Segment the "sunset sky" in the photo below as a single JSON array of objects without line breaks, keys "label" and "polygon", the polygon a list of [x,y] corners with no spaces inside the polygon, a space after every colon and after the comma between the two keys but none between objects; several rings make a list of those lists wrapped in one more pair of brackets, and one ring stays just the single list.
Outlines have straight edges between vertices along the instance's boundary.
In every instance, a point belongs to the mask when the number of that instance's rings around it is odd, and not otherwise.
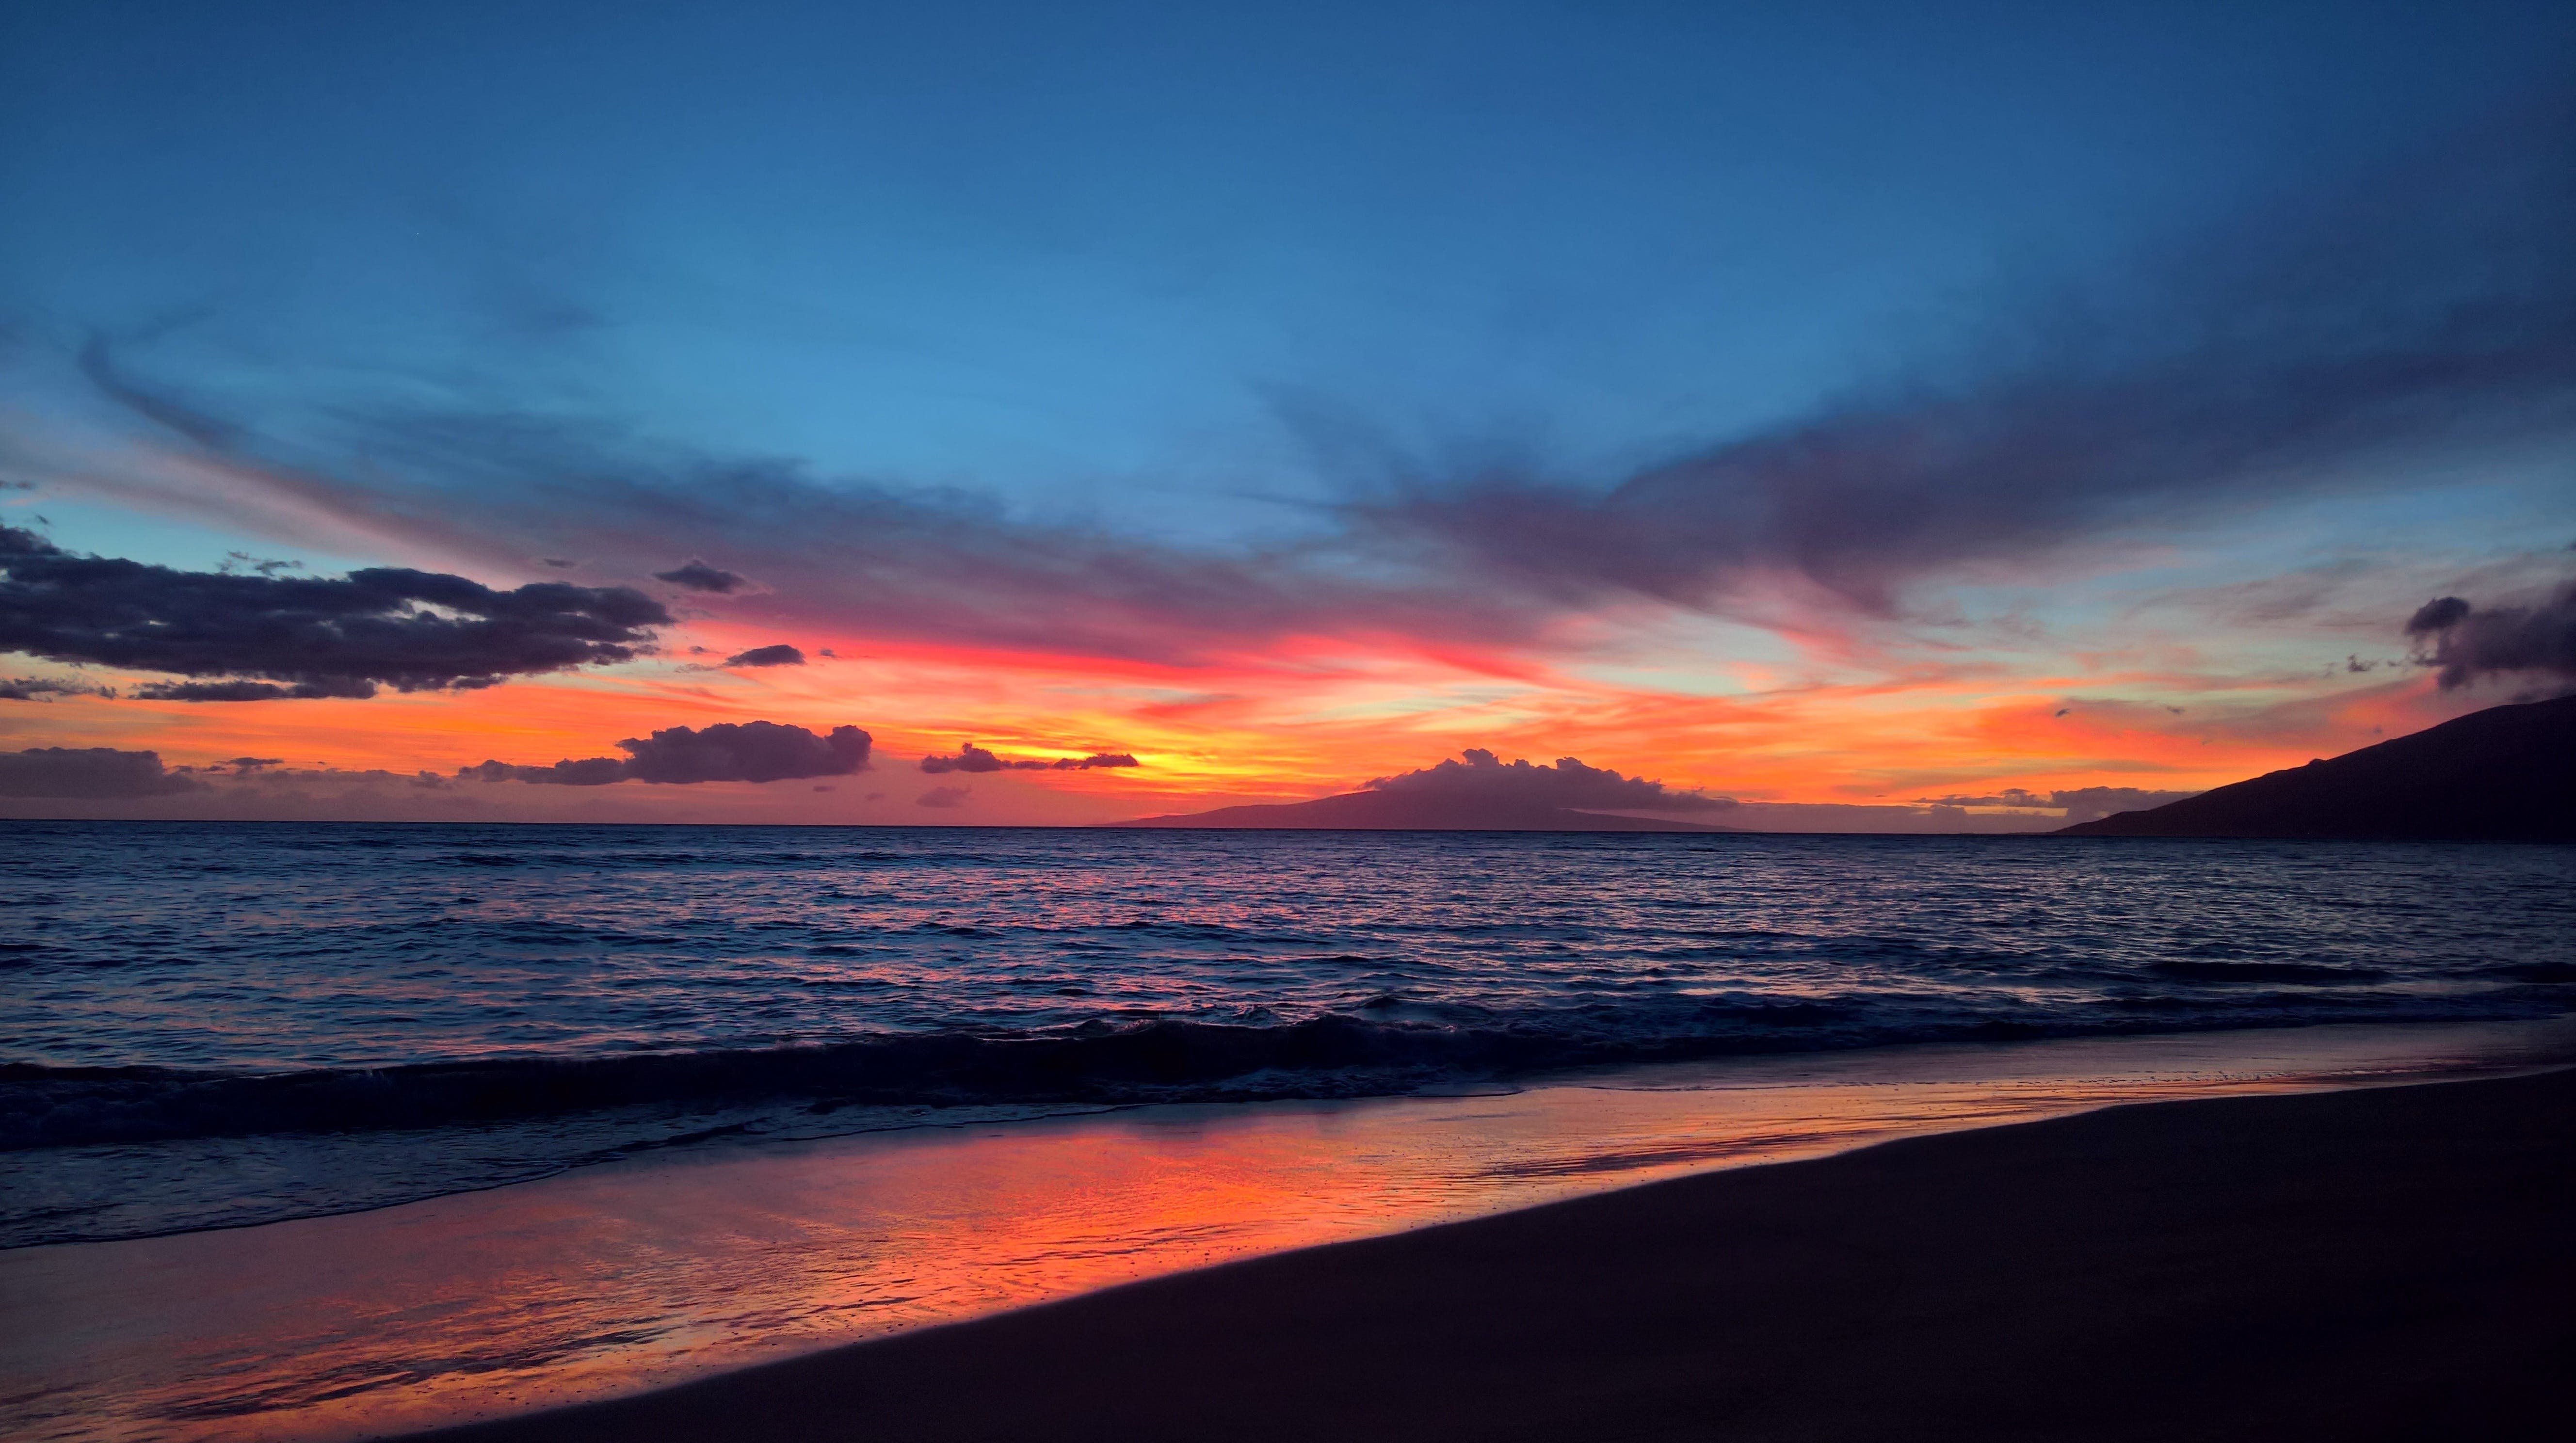
[{"label": "sunset sky", "polygon": [[1785,829],[2032,828],[2303,763],[2576,678],[2576,8],[2563,3],[2090,5],[1240,4],[34,4],[0,29],[0,750],[105,748],[159,760],[41,756],[0,767],[1,815],[1078,823],[1341,792],[1476,750],[1657,779],[1696,820]]}]

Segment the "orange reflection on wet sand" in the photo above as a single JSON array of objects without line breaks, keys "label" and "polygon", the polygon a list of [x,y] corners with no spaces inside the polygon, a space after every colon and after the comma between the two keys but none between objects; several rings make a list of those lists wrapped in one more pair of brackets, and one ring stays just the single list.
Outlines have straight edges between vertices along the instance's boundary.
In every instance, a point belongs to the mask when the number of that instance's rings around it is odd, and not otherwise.
[{"label": "orange reflection on wet sand", "polygon": [[2492,1070],[2570,1054],[2570,1026],[2559,1023],[2429,1028],[2337,1028],[1962,1048],[1920,1048],[1641,1070],[1493,1096],[1417,1097],[1346,1103],[1178,1107],[705,1152],[599,1166],[528,1184],[357,1214],[155,1239],[23,1249],[0,1256],[0,1422],[12,1438],[341,1439],[591,1398],[912,1326],[942,1322],[1230,1259],[1501,1210],[1714,1166],[1814,1155],[1899,1135],[2041,1116],[2118,1101]]}]

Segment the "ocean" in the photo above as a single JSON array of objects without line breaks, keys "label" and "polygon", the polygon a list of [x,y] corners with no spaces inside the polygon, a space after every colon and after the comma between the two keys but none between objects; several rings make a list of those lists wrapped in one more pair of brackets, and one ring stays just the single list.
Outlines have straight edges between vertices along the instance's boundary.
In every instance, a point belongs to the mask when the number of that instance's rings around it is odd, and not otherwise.
[{"label": "ocean", "polygon": [[0,1247],[127,1238],[371,1209],[640,1155],[1155,1104],[1334,1099],[1495,1089],[1607,1067],[1875,1047],[2350,1023],[2469,1022],[2554,1017],[2576,997],[2576,848],[1975,837],[1138,832],[1125,830],[72,823],[13,823],[1,838]]}]

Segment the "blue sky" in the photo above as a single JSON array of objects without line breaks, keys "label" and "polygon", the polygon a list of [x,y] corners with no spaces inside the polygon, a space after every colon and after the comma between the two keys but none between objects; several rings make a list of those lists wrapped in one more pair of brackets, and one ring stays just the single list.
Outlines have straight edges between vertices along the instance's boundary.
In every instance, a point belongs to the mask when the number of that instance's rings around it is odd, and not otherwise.
[{"label": "blue sky", "polygon": [[[522,583],[555,551],[620,585],[705,550],[759,583],[733,599],[688,598],[718,651],[778,634],[1005,654],[1306,674],[1375,647],[1476,674],[1406,680],[1410,721],[1527,685],[1573,738],[1592,679],[1662,676],[1676,698],[1930,674],[1970,654],[2039,688],[2153,652],[2121,686],[2215,686],[2372,645],[2394,657],[2425,589],[2484,584],[2507,603],[2537,593],[2576,522],[2554,331],[2478,343],[2525,368],[2502,390],[2327,388],[2353,415],[2302,417],[2312,373],[2356,356],[2439,357],[2440,307],[2564,295],[2526,232],[2547,202],[2501,206],[2512,245],[2481,240],[2475,173],[2487,157],[2563,143],[2576,10],[2563,4],[1093,5],[22,3],[0,18],[0,395],[15,501],[69,548],[205,570],[234,549],[327,571],[394,562]],[[2061,487],[2033,450],[2081,435],[2060,510],[2032,523],[1998,492],[1916,534],[1876,533],[1960,481],[1891,438],[1922,434],[2025,475],[2038,513]],[[945,747],[992,723],[917,671],[871,680]],[[1801,509],[1850,479],[1780,460],[1804,447],[1899,474],[1849,491],[1853,539]],[[1340,673],[1306,704],[1235,726],[1394,712]],[[1295,755],[1324,768],[1394,767],[1403,737],[1337,738]],[[30,741],[75,738],[105,712],[67,702],[15,724]],[[2375,428],[2377,419],[2454,405],[2475,421]],[[2202,357],[2269,399],[2235,405]],[[1739,504],[1705,499],[1746,473],[1767,477]],[[1255,685],[1157,681],[1160,696]],[[1605,722],[1600,746],[1654,747]],[[1654,551],[1660,582],[1618,571]],[[315,717],[338,701],[259,704]]]},{"label": "blue sky", "polygon": [[283,413],[418,386],[603,416],[712,449],[802,456],[828,468],[1107,510],[1143,525],[1199,515],[1186,496],[1292,494],[1334,469],[1510,453],[1601,476],[1785,413],[1947,346],[2018,289],[2118,283],[2170,241],[2277,193],[2341,177],[2566,71],[2576,20],[2563,6],[1127,6],[35,5],[12,11],[5,251],[15,318],[41,335],[94,327],[129,337],[133,362]]}]

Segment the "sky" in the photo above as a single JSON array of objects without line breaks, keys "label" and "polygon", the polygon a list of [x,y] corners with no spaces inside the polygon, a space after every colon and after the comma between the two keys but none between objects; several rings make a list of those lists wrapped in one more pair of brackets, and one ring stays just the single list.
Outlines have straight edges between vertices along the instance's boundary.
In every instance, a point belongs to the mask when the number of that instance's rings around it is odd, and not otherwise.
[{"label": "sky", "polygon": [[2561,4],[1028,4],[30,4],[0,16],[0,814],[4,815],[1069,824],[1338,793],[1483,754],[1620,773],[1619,809],[1801,830],[2029,829],[2218,785],[2576,683],[2576,11]]}]

